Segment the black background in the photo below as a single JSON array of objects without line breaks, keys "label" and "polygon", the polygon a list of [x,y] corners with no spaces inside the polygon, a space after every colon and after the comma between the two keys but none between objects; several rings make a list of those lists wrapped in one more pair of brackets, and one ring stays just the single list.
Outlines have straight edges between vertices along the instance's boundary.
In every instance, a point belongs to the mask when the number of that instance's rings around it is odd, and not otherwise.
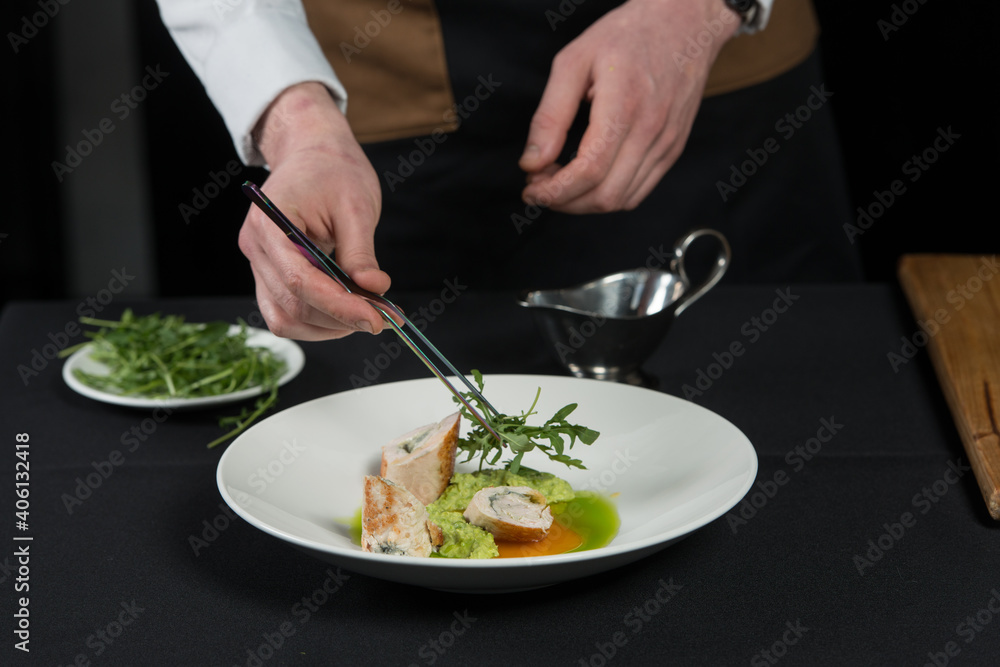
[{"label": "black background", "polygon": [[[998,65],[990,37],[1000,17],[998,3],[982,0],[961,2],[851,3],[817,0],[827,84],[844,152],[854,209],[868,206],[898,178],[908,187],[858,240],[868,281],[894,281],[896,259],[905,252],[991,252],[1000,245],[991,203],[995,177],[992,168],[999,144],[994,118]],[[135,40],[139,51],[138,63],[158,63],[171,74],[169,94],[150,95],[144,103],[147,160],[154,219],[159,296],[252,294],[252,277],[236,245],[237,232],[248,205],[238,188],[230,187],[211,201],[206,209],[185,222],[179,206],[192,203],[195,188],[203,189],[213,172],[221,174],[236,156],[223,123],[163,27],[153,0],[136,2]],[[5,219],[0,229],[0,302],[15,298],[57,298],[73,294],[61,261],[66,255],[61,238],[61,193],[50,163],[61,152],[55,130],[54,30],[42,30],[21,53],[5,52],[5,82],[9,83],[3,106],[8,152],[5,161]],[[919,180],[911,184],[902,164],[931,145],[940,128],[950,128],[961,137]],[[13,30],[36,3],[13,3],[5,25]],[[263,170],[242,167],[233,180],[264,179]],[[896,30],[887,30],[893,16],[907,18]]]}]

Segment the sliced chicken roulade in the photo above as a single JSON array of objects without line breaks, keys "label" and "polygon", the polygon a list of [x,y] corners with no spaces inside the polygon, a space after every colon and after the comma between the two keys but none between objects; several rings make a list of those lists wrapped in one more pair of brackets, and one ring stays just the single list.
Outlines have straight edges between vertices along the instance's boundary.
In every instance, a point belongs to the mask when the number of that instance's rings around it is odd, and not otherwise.
[{"label": "sliced chicken roulade", "polygon": [[368,475],[364,480],[364,501],[362,509],[362,550],[369,552],[406,556],[429,557],[435,545],[439,545],[442,540],[440,528],[428,520],[428,512],[423,504],[405,488],[381,477]]},{"label": "sliced chicken roulade", "polygon": [[380,475],[406,488],[426,505],[435,501],[447,487],[454,472],[460,416],[457,411],[437,423],[423,426],[393,440],[383,447]]},{"label": "sliced chicken roulade", "polygon": [[463,515],[467,521],[492,533],[495,539],[524,542],[537,541],[545,537],[553,522],[553,517],[543,494],[536,490],[528,487],[506,486],[481,488],[474,496]]}]

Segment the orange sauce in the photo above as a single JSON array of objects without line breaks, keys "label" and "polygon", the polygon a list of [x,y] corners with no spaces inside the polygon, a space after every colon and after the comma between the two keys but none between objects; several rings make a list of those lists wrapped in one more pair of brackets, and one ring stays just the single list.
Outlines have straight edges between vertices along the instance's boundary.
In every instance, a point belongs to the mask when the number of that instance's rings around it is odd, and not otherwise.
[{"label": "orange sauce", "polygon": [[499,553],[499,558],[508,558],[562,554],[574,550],[583,544],[583,539],[578,533],[556,521],[554,521],[547,535],[542,539],[536,542],[517,542],[501,540],[495,540]]}]

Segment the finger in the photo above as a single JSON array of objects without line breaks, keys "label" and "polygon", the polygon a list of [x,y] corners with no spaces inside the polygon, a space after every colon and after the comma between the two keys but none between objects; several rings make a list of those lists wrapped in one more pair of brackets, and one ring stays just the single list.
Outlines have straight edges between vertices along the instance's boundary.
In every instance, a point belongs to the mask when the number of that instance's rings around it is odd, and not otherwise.
[{"label": "finger", "polygon": [[366,331],[376,333],[381,331],[383,324],[381,317],[366,300],[346,291],[332,278],[323,271],[315,267],[303,256],[294,249],[283,248],[278,251],[265,250],[270,261],[263,263],[261,267],[267,281],[267,271],[273,270],[273,279],[278,287],[278,294],[284,298],[280,303],[285,311],[303,321],[315,325]]},{"label": "finger", "polygon": [[653,149],[648,152],[636,172],[637,176],[629,186],[622,209],[631,210],[637,207],[645,197],[649,195],[666,173],[672,168],[685,149],[699,105],[696,101],[694,105],[685,105],[678,111],[676,106],[671,109],[677,117],[668,119],[655,142]]},{"label": "finger", "polygon": [[[614,209],[614,204],[630,183],[635,169],[650,146],[633,141],[630,150],[623,150],[631,133],[631,116],[633,112],[623,101],[623,96],[616,90],[601,91],[595,98],[588,124],[575,157],[564,167],[547,178],[537,179],[526,187],[522,197],[529,203],[546,202],[552,209],[567,212],[598,212]],[[600,198],[592,196],[599,187],[601,191]]]},{"label": "finger", "polygon": [[266,283],[256,269],[252,269],[255,278],[257,301],[258,306],[269,330],[277,336],[305,341],[316,341],[340,338],[354,332],[352,329],[343,328],[342,324],[328,317],[335,326],[313,324],[296,318],[285,312],[278,304]]},{"label": "finger", "polygon": [[[348,331],[363,330],[378,333],[382,328],[382,318],[368,303],[359,297],[348,293],[326,274],[313,266],[277,228],[267,222],[258,222],[262,216],[250,215],[241,231],[240,246],[251,261],[257,283],[265,285],[273,306],[274,325],[280,329],[274,333],[288,337],[300,336],[313,327]],[[293,321],[299,319],[305,326],[299,329]]]},{"label": "finger", "polygon": [[669,169],[670,166],[664,161],[648,171],[642,181],[637,183],[635,187],[627,196],[624,203],[621,207],[622,210],[631,211],[638,207],[645,199],[657,186]]},{"label": "finger", "polygon": [[554,58],[549,78],[538,107],[531,120],[525,149],[519,161],[520,168],[529,173],[541,170],[555,161],[564,147],[568,132],[590,85],[589,66],[586,59],[569,57],[563,51]]},{"label": "finger", "polygon": [[551,176],[559,171],[563,167],[558,163],[553,163],[540,170],[540,171],[527,174],[525,183],[530,184],[542,181],[545,178]]},{"label": "finger", "polygon": [[640,166],[638,173],[641,178],[634,180],[622,206],[622,210],[633,210],[649,195],[675,163],[680,156],[685,146],[685,140],[675,140],[665,155]]}]

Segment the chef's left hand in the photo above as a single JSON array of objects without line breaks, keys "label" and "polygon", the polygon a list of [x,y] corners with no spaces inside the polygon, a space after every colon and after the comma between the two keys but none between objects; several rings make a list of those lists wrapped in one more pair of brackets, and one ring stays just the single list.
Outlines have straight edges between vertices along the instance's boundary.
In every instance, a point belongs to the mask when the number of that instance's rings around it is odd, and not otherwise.
[{"label": "chef's left hand", "polygon": [[[597,21],[559,52],[552,63],[549,80],[530,126],[526,148],[519,165],[528,175],[528,184],[521,195],[526,202],[569,213],[593,213],[635,209],[650,192],[682,153],[701,100],[709,70],[723,44],[737,31],[741,19],[720,0],[630,0]],[[591,102],[589,121],[575,156],[564,166],[556,162],[566,140],[566,136],[583,100]],[[694,57],[689,38],[702,47],[702,53]]]}]

